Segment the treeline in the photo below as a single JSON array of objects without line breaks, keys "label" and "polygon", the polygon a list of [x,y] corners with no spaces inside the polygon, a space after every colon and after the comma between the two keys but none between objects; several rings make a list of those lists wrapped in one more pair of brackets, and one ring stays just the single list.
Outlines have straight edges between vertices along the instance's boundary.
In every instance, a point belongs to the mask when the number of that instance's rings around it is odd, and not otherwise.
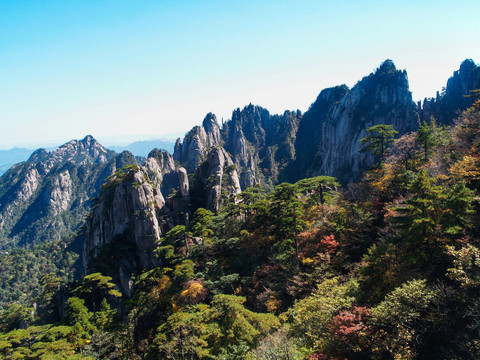
[{"label": "treeline", "polygon": [[[0,354],[7,359],[71,358],[124,359],[480,359],[479,313],[480,297],[480,241],[478,193],[480,189],[480,106],[479,102],[462,114],[451,128],[438,126],[433,119],[422,124],[418,132],[407,134],[393,142],[394,130],[385,126],[372,129],[364,142],[364,149],[373,153],[378,160],[361,182],[342,190],[334,178],[323,176],[302,180],[294,184],[279,184],[270,194],[258,187],[249,189],[233,198],[218,215],[202,208],[197,210],[190,224],[176,226],[159,242],[156,255],[162,259],[162,266],[136,276],[132,298],[122,298],[108,274],[91,274],[82,281],[63,285],[56,276],[45,277],[36,310],[13,304],[0,315]],[[58,312],[59,304],[64,304],[63,311]]]}]

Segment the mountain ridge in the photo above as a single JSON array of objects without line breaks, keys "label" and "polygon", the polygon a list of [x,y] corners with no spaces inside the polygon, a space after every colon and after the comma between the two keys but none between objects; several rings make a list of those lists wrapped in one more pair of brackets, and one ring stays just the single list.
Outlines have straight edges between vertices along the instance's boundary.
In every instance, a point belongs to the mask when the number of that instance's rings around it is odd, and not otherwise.
[{"label": "mountain ridge", "polygon": [[[462,96],[473,87],[480,86],[480,68],[471,60],[466,60],[448,81],[445,93],[424,102],[424,107],[412,101],[406,70],[397,70],[392,60],[386,60],[372,73],[366,76],[350,89],[344,85],[322,90],[306,112],[286,110],[282,115],[271,115],[267,109],[252,104],[233,110],[231,119],[219,125],[214,113],[207,114],[200,125],[193,127],[183,138],[176,141],[172,156],[160,151],[146,158],[136,158],[129,152],[118,154],[104,147],[90,135],[79,141],[73,140],[52,151],[37,149],[25,163],[16,164],[0,178],[0,235],[3,243],[30,244],[40,233],[43,240],[61,237],[66,232],[77,228],[87,212],[89,199],[97,194],[105,179],[124,165],[146,165],[146,172],[165,199],[173,191],[189,189],[189,199],[195,203],[191,210],[201,206],[217,211],[223,191],[237,193],[236,178],[241,190],[260,184],[269,188],[283,181],[295,181],[307,176],[326,175],[337,177],[344,185],[357,179],[374,162],[371,155],[359,152],[361,139],[368,127],[380,123],[392,124],[402,134],[416,129],[428,114],[434,115],[448,108],[449,117],[473,101]],[[227,154],[221,156],[227,166],[202,165],[211,170],[203,171],[201,165],[220,157],[219,148]],[[39,216],[44,220],[52,216],[57,220],[40,225]],[[462,99],[461,103],[455,107],[454,101],[444,99]],[[233,168],[237,172],[233,178],[227,179]],[[179,181],[179,171],[182,172],[182,186]],[[49,174],[54,175],[46,181],[42,180]]]}]

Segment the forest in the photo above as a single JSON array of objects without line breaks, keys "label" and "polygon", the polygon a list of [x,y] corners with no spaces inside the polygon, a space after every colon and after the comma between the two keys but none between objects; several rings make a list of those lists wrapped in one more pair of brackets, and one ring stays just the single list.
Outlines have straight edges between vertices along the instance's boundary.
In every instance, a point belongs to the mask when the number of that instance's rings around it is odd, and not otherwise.
[{"label": "forest", "polygon": [[[368,136],[362,139],[363,151],[371,153],[376,161],[359,182],[343,186],[334,177],[320,176],[303,179],[293,184],[283,183],[270,190],[254,186],[229,199],[217,214],[199,207],[188,226],[177,225],[161,238],[155,251],[162,265],[135,276],[132,296],[128,297],[121,293],[109,270],[114,255],[100,257],[98,267],[103,270],[73,281],[76,255],[55,251],[68,245],[70,239],[11,254],[2,254],[1,291],[19,291],[9,281],[16,276],[28,279],[30,297],[13,301],[4,293],[0,318],[0,356],[5,359],[307,359],[479,359],[480,354],[480,230],[478,194],[480,190],[480,103],[479,99],[472,107],[461,113],[451,126],[438,125],[434,118],[422,123],[418,130],[397,138],[394,127],[380,124],[368,129]],[[120,181],[113,175],[108,181]]]}]

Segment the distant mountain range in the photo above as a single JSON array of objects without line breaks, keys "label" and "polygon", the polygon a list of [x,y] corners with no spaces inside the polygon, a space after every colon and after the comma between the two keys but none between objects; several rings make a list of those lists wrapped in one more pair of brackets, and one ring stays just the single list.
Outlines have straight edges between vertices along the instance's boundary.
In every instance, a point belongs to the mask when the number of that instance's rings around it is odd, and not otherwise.
[{"label": "distant mountain range", "polygon": [[123,146],[116,145],[106,146],[107,148],[119,153],[126,150],[137,156],[147,157],[151,150],[155,148],[162,150],[165,150],[172,154],[174,150],[175,141],[168,140],[164,139],[156,139],[158,140],[153,140],[137,141],[127,145]]},{"label": "distant mountain range", "polygon": [[20,148],[16,147],[9,150],[0,150],[0,175],[7,171],[11,166],[15,164],[26,160],[32,153],[35,149]]},{"label": "distant mountain range", "polygon": [[[136,156],[146,157],[152,149],[156,148],[168,151],[169,153],[173,153],[175,142],[171,140],[161,139],[156,140],[138,141],[123,146],[115,145],[105,147],[116,152],[120,153],[126,150]],[[13,165],[27,160],[36,149],[15,147],[15,148],[7,150],[0,150],[0,176],[10,169]],[[54,147],[47,149],[52,151],[56,148]]]}]

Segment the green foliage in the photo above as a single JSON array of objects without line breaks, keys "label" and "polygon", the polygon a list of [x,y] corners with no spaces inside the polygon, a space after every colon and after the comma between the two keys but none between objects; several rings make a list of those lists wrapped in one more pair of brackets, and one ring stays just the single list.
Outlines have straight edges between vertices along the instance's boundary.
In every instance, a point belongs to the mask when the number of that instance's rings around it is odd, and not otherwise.
[{"label": "green foliage", "polygon": [[407,256],[415,263],[431,259],[435,252],[439,252],[440,243],[450,237],[454,237],[465,234],[465,229],[469,222],[469,216],[472,212],[473,192],[461,182],[448,189],[439,185],[435,185],[436,179],[429,177],[425,170],[420,170],[415,179],[407,186],[412,196],[401,205],[393,209],[400,214],[394,218],[400,229],[400,241],[409,243]]},{"label": "green foliage", "polygon": [[235,359],[242,356],[251,348],[257,344],[258,340],[279,327],[279,322],[274,315],[266,314],[260,314],[247,310],[243,305],[245,298],[229,295],[216,295],[210,306],[198,305],[190,312],[178,312],[169,317],[167,321],[159,327],[155,343],[158,351],[165,359],[175,359],[182,354],[193,356],[200,359],[209,358]]},{"label": "green foliage", "polygon": [[[269,192],[257,186],[237,195],[215,215],[198,205],[189,226],[178,224],[161,238],[156,255],[161,266],[135,275],[133,293],[129,299],[120,299],[112,278],[98,273],[88,275],[82,282],[66,287],[60,272],[43,274],[37,304],[38,320],[28,307],[13,304],[0,315],[0,356],[7,358],[48,358],[89,356],[98,359],[371,359],[453,359],[480,358],[480,343],[478,339],[480,267],[480,230],[476,192],[479,188],[476,167],[480,146],[476,111],[464,115],[460,127],[448,130],[452,139],[445,138],[447,130],[438,128],[432,123],[424,125],[424,135],[413,133],[397,142],[385,164],[369,171],[364,182],[340,189],[335,178],[322,176],[279,185]],[[363,143],[382,160],[395,130],[381,126],[371,130],[369,140]],[[125,252],[115,252],[114,246],[122,247],[127,236],[115,238],[112,247],[102,249],[111,256],[101,260],[116,258],[123,266],[133,259]],[[68,313],[60,325],[32,326],[35,322],[54,321],[57,306]],[[280,176],[281,171],[265,161],[265,177]],[[127,169],[108,180],[115,182],[127,175]],[[236,118],[255,126],[254,113],[249,119]],[[271,147],[270,152],[278,154],[280,147]],[[252,143],[268,140],[252,137]],[[382,70],[390,77],[389,66]],[[384,134],[383,153],[381,139]]]},{"label": "green foliage", "polygon": [[280,330],[262,339],[254,350],[248,353],[245,358],[248,360],[260,359],[269,360],[300,360],[304,358],[304,354],[299,350],[298,346],[295,342],[288,334],[288,329],[282,327]]},{"label": "green foliage", "polygon": [[45,326],[32,326],[24,330],[15,330],[4,334],[0,334],[0,354],[2,358],[8,360],[18,359],[33,360],[60,360],[64,359],[73,360],[84,360],[88,359],[93,360],[93,357],[83,356],[79,351],[79,345],[84,344],[84,339],[79,344],[75,336],[75,328],[68,326],[54,326],[49,325]]},{"label": "green foliage", "polygon": [[360,152],[372,152],[375,157],[377,157],[377,165],[383,164],[383,159],[386,154],[388,146],[392,144],[394,140],[395,135],[398,134],[398,131],[394,130],[393,125],[378,124],[371,127],[366,130],[369,135],[368,135],[360,140],[363,146]]},{"label": "green foliage", "polygon": [[480,250],[476,247],[470,244],[466,244],[465,246],[457,250],[452,246],[449,246],[447,250],[449,255],[453,258],[453,267],[448,269],[448,276],[453,280],[458,282],[462,287],[478,287],[480,284]]},{"label": "green foliage", "polygon": [[429,122],[423,121],[417,133],[417,141],[421,146],[423,150],[423,161],[427,160],[431,155],[435,146],[445,143],[447,135],[445,127],[439,127],[437,126],[434,118],[432,117]]},{"label": "green foliage", "polygon": [[315,202],[317,205],[322,204],[322,212],[323,210],[323,206],[327,200],[331,199],[333,193],[335,193],[337,189],[340,185],[336,178],[328,176],[319,176],[311,178],[303,179],[296,183],[298,187],[300,192],[308,194]]},{"label": "green foliage", "polygon": [[88,309],[85,305],[85,301],[82,299],[76,297],[72,297],[67,300],[67,312],[66,323],[72,326],[78,327],[79,329],[84,331],[88,333],[94,331],[94,326],[91,322],[93,315]]},{"label": "green foliage", "polygon": [[206,239],[213,235],[213,230],[208,227],[211,224],[214,213],[209,210],[202,208],[198,208],[195,212],[193,219],[189,226],[190,226],[193,237],[194,236],[200,237]]},{"label": "green foliage", "polygon": [[29,326],[33,322],[34,314],[34,308],[27,308],[17,303],[11,303],[5,310],[0,313],[0,331],[7,332],[16,329],[23,329]]},{"label": "green foliage", "polygon": [[312,295],[295,303],[292,313],[292,332],[299,338],[303,338],[306,344],[310,347],[316,350],[324,350],[328,345],[330,338],[330,330],[328,325],[332,318],[342,310],[350,307],[356,299],[352,295],[352,284],[346,283],[342,284],[338,282],[338,279],[333,279],[329,279],[319,284],[317,288]]},{"label": "green foliage", "polygon": [[381,353],[389,353],[392,357],[397,356],[403,359],[412,359],[416,358],[415,347],[420,340],[423,334],[425,323],[428,322],[428,315],[434,304],[436,292],[428,287],[425,280],[412,280],[388,294],[384,301],[371,310],[371,324],[378,328],[374,341],[374,351]]},{"label": "green foliage", "polygon": [[63,241],[58,241],[46,242],[29,249],[24,249],[18,248],[9,253],[0,254],[0,309],[5,308],[10,303],[15,301],[30,307],[34,300],[42,295],[42,278],[47,274],[52,273],[61,280],[61,284],[73,280],[74,271],[76,271],[75,264],[79,255],[65,249],[70,241],[67,240]]}]

